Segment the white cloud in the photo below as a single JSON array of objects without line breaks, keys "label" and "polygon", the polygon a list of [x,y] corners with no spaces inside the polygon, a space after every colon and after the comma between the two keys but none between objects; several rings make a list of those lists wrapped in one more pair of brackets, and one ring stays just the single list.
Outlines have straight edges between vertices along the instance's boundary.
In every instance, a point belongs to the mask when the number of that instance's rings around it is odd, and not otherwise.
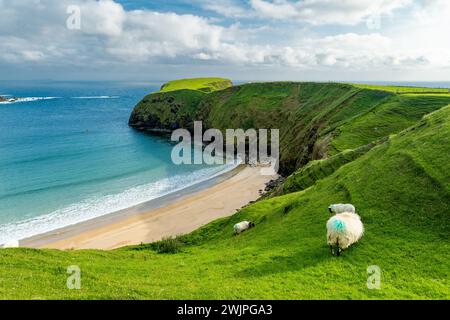
[{"label": "white cloud", "polygon": [[[437,0],[422,1],[412,13],[421,24],[416,27],[413,21],[402,22],[403,29],[382,33],[373,33],[368,30],[318,36],[311,32],[304,36],[290,26],[281,26],[271,29],[271,37],[267,36],[269,24],[251,27],[237,23],[232,25],[220,24],[215,20],[190,14],[162,13],[149,10],[125,10],[123,6],[111,0],[61,0],[57,2],[49,0],[0,1],[0,11],[7,14],[0,21],[0,64],[23,66],[46,66],[50,68],[97,69],[106,73],[113,66],[125,71],[132,67],[139,70],[154,65],[227,65],[229,70],[239,70],[243,66],[256,69],[263,67],[273,68],[286,67],[301,70],[331,70],[343,72],[354,70],[379,71],[392,69],[409,70],[416,68],[440,68],[450,66],[450,45],[445,34],[450,29],[448,19],[450,12],[449,1]],[[284,14],[308,20],[311,24],[331,23],[347,16],[347,23],[356,23],[368,15],[379,13],[389,13],[410,1],[348,1],[306,0],[299,2],[251,0],[256,11],[281,19]],[[66,29],[67,5],[79,4],[81,11],[81,30]],[[230,15],[243,14],[243,12],[230,6]],[[280,34],[290,34],[290,38],[277,37],[276,31]]]},{"label": "white cloud", "polygon": [[107,51],[113,55],[127,59],[130,58],[140,60],[146,60],[153,57],[168,57],[189,56],[205,49],[212,50],[219,48],[221,42],[225,37],[225,31],[223,27],[213,25],[203,18],[191,15],[180,15],[173,13],[163,13],[144,11],[132,11],[127,14],[124,25],[125,31],[123,35],[119,37],[111,38],[107,45]]},{"label": "white cloud", "polygon": [[256,12],[258,14],[262,17],[278,19],[289,19],[298,16],[296,5],[287,1],[279,1],[273,2],[261,0],[251,0],[251,4],[253,8]]},{"label": "white cloud", "polygon": [[44,59],[44,55],[43,53],[39,51],[28,50],[24,50],[20,52],[20,53],[26,61],[39,61]]},{"label": "white cloud", "polygon": [[251,0],[251,4],[256,13],[262,17],[276,19],[297,19],[302,22],[307,22],[316,25],[334,24],[347,25],[355,25],[372,16],[392,13],[396,9],[400,8],[412,3],[412,0],[341,0],[337,1],[333,0],[304,0],[300,1],[276,0],[272,1],[268,0]]},{"label": "white cloud", "polygon": [[80,7],[81,11],[82,31],[87,33],[111,36],[118,36],[122,34],[124,24],[127,14],[121,5],[112,1],[82,1]]},{"label": "white cloud", "polygon": [[251,14],[248,9],[242,6],[242,4],[235,0],[223,0],[219,1],[215,0],[200,0],[199,3],[203,9],[212,11],[226,17],[239,18],[251,17]]}]

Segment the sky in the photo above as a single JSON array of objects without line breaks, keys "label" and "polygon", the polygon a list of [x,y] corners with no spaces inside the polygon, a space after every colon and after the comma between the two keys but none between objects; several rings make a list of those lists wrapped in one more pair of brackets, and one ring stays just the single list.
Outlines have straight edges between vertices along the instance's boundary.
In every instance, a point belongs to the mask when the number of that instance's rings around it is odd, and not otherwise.
[{"label": "sky", "polygon": [[64,80],[102,80],[135,81],[165,80],[190,77],[220,76],[242,81],[295,80],[328,81],[450,81],[450,1],[446,0],[180,0],[99,0],[0,0],[0,80],[30,80],[41,79]]}]

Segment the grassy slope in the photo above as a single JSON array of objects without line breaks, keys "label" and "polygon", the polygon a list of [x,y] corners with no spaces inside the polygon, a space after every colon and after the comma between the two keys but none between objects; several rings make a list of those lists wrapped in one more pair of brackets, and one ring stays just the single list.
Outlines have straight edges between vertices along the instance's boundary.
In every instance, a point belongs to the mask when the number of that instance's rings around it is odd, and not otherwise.
[{"label": "grassy slope", "polygon": [[[186,245],[181,253],[170,255],[157,254],[146,245],[106,252],[94,251],[66,252],[47,250],[9,249],[0,251],[0,298],[273,298],[285,299],[316,298],[356,299],[361,298],[450,298],[449,262],[450,236],[449,214],[450,210],[450,164],[447,157],[450,152],[450,106],[426,117],[416,125],[391,138],[303,191],[259,202],[245,208],[232,217],[218,220],[181,239]],[[338,258],[329,255],[325,239],[325,222],[329,216],[326,210],[328,203],[350,201],[355,204],[365,223],[366,233],[362,241]],[[65,290],[66,267],[75,264],[82,268],[82,291]],[[370,290],[366,289],[367,267],[376,264],[382,269],[382,290]],[[258,224],[255,228],[237,237],[231,235],[232,224],[243,219],[252,219]]]},{"label": "grassy slope", "polygon": [[386,100],[375,108],[370,110],[364,114],[340,126],[331,144],[331,155],[347,149],[355,148],[390,134],[398,132],[416,123],[421,117],[450,103],[450,96],[446,95],[395,95]]},{"label": "grassy slope", "polygon": [[365,154],[377,145],[385,141],[385,139],[381,139],[376,142],[365,145],[355,149],[346,150],[336,155],[324,159],[312,161],[289,176],[281,186],[272,194],[270,196],[280,195],[304,190],[315,184],[316,182],[329,176],[344,165],[351,162]]}]

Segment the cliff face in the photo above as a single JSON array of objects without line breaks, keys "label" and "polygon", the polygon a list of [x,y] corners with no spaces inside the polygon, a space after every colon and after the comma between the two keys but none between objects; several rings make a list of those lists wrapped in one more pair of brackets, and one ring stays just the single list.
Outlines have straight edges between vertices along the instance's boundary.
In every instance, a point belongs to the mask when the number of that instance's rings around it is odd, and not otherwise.
[{"label": "cliff face", "polygon": [[129,125],[137,129],[153,132],[168,132],[180,128],[190,128],[193,124],[194,118],[198,105],[204,97],[205,93],[199,91],[187,90],[178,90],[180,91],[154,93],[147,96],[137,105],[130,116]]},{"label": "cliff face", "polygon": [[138,129],[152,131],[168,131],[178,128],[192,129],[193,121],[203,121],[203,129],[216,128],[221,130],[242,128],[267,129],[280,129],[280,172],[286,176],[311,161],[324,158],[341,152],[346,149],[353,149],[408,127],[411,123],[405,120],[392,122],[388,118],[397,115],[415,122],[426,113],[444,106],[450,102],[450,96],[427,102],[427,110],[420,111],[415,104],[420,102],[413,97],[402,97],[391,92],[358,88],[350,84],[322,83],[272,82],[274,83],[253,83],[231,87],[209,93],[193,90],[180,90],[150,94],[137,105],[131,116],[129,125]]}]

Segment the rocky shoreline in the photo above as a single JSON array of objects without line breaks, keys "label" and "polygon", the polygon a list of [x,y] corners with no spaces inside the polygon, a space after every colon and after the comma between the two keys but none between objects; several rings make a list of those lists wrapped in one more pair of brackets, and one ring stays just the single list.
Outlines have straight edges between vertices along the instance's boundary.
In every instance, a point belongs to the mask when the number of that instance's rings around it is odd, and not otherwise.
[{"label": "rocky shoreline", "polygon": [[9,98],[2,96],[0,96],[0,103],[3,102],[15,102],[19,100],[19,98],[13,97],[9,97]]}]

